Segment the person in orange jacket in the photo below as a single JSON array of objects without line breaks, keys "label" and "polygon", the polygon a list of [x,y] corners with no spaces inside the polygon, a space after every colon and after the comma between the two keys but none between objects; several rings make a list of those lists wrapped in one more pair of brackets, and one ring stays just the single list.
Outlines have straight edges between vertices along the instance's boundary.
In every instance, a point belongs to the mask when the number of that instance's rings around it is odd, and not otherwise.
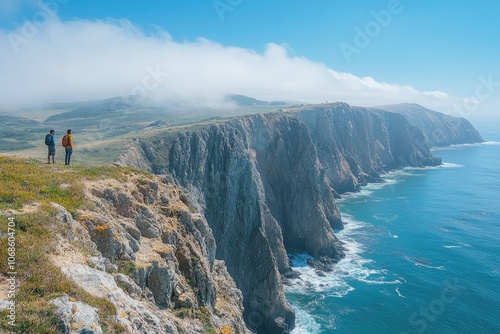
[{"label": "person in orange jacket", "polygon": [[72,131],[73,130],[69,129],[67,130],[67,134],[63,137],[62,142],[63,147],[65,147],[65,154],[66,152],[65,159],[65,165],[70,165],[70,159],[73,152],[73,144]]}]

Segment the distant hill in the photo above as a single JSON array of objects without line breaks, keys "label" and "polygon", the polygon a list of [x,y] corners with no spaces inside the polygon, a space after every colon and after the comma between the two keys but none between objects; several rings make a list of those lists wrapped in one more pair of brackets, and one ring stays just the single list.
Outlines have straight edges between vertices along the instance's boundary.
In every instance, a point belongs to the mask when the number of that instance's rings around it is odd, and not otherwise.
[{"label": "distant hill", "polygon": [[7,152],[31,148],[36,147],[29,142],[37,140],[43,141],[44,134],[48,133],[48,129],[45,125],[33,120],[21,117],[5,115],[0,115],[0,124],[2,124],[2,131],[0,131],[0,151]]},{"label": "distant hill", "polygon": [[242,95],[234,94],[235,95],[230,95],[226,97],[226,100],[235,104],[239,106],[269,106],[286,105],[289,103],[282,101],[273,101],[271,102],[260,100],[250,97]]},{"label": "distant hill", "polygon": [[46,122],[51,122],[71,119],[92,118],[97,118],[108,117],[112,114],[116,114],[128,110],[136,110],[140,109],[142,110],[146,109],[148,110],[163,111],[163,109],[158,107],[152,107],[140,102],[145,102],[131,96],[132,97],[116,97],[103,100],[92,101],[69,104],[64,104],[65,108],[70,107],[71,111],[54,115],[47,118]]},{"label": "distant hill", "polygon": [[475,143],[482,142],[483,140],[480,134],[472,125],[469,121],[463,118],[448,115],[432,110],[426,108],[417,104],[404,103],[406,104],[399,104],[382,106],[370,109],[374,110],[378,109],[392,112],[400,114],[406,117],[411,124],[421,129],[431,146],[444,146],[456,144]]}]

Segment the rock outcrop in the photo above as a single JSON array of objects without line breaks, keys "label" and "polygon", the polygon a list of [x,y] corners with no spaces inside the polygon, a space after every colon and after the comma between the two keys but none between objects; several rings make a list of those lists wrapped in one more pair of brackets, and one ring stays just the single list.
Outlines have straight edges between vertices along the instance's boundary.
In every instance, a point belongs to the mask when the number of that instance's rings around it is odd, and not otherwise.
[{"label": "rock outcrop", "polygon": [[103,332],[101,326],[99,325],[100,321],[97,309],[76,300],[72,300],[66,295],[52,301],[52,304],[57,307],[56,314],[61,318],[63,325],[63,333],[88,334],[102,334]]},{"label": "rock outcrop", "polygon": [[281,113],[248,116],[229,121],[161,134],[147,140],[136,140],[119,163],[135,166],[156,174],[169,175],[190,194],[190,198],[204,216],[213,232],[217,245],[216,258],[224,260],[231,275],[244,296],[245,316],[248,325],[260,333],[282,333],[284,328],[293,328],[294,315],[285,298],[281,284],[282,278],[292,274],[286,252],[307,252],[324,263],[339,260],[343,254],[342,246],[334,235],[334,229],[342,229],[342,223],[334,198],[336,193],[358,190],[362,184],[381,181],[380,174],[388,170],[410,166],[439,165],[441,160],[432,156],[425,135],[400,114],[356,108],[342,103],[335,103],[303,108]]},{"label": "rock outcrop", "polygon": [[420,129],[424,134],[429,144],[437,147],[458,144],[467,144],[484,142],[478,131],[474,128],[470,122],[464,118],[455,117],[443,114],[436,111],[430,110],[416,104],[398,104],[379,107],[377,108],[393,112],[398,113],[406,117],[409,122]]},{"label": "rock outcrop", "polygon": [[[107,298],[117,309],[116,322],[128,333],[164,333],[185,334],[214,332],[237,333],[249,333],[243,319],[243,297],[226,269],[224,261],[215,259],[216,247],[212,231],[203,216],[197,214],[185,195],[175,186],[165,179],[141,173],[130,172],[124,179],[107,179],[85,183],[88,210],[79,212],[77,221],[60,205],[52,204],[58,211],[57,219],[59,223],[57,249],[51,259],[69,277],[87,292],[94,296]],[[53,301],[66,327],[84,333],[102,333],[98,317],[94,309],[75,300],[71,301],[64,297]]]}]

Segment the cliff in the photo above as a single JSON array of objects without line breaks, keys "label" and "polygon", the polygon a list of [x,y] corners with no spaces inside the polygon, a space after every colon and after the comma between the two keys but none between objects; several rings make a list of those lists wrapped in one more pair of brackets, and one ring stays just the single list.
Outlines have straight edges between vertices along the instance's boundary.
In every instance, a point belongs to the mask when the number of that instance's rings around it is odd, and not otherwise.
[{"label": "cliff", "polygon": [[[17,279],[20,284],[18,288],[16,333],[167,333],[171,334],[214,333],[249,333],[243,319],[242,294],[227,271],[224,261],[215,259],[216,245],[212,232],[204,217],[196,212],[184,193],[167,179],[130,169],[115,167],[66,167],[42,164],[35,161],[0,157],[0,216],[8,216],[16,222],[14,227],[17,243]],[[2,245],[1,260],[6,259],[7,233],[1,233],[0,238]],[[13,196],[11,200],[6,199],[6,193]],[[8,305],[3,299],[1,305]]]},{"label": "cliff", "polygon": [[483,142],[482,137],[469,121],[463,118],[455,117],[447,115],[428,109],[416,104],[398,104],[379,107],[377,108],[401,114],[413,125],[419,128],[424,134],[429,144],[437,147],[458,144],[467,144]]},{"label": "cliff", "polygon": [[[343,248],[333,232],[343,226],[334,196],[357,189],[368,182],[381,182],[380,173],[407,166],[440,165],[440,159],[432,156],[429,145],[461,144],[481,141],[479,134],[467,121],[447,116],[412,105],[410,109],[391,107],[395,112],[354,107],[339,103],[289,109],[285,112],[242,117],[228,121],[182,128],[133,141],[119,162],[162,176],[156,176],[128,168],[45,165],[35,161],[0,157],[0,215],[15,221],[17,281],[19,288],[15,306],[19,308],[16,331],[31,334],[62,332],[89,333],[249,333],[249,329],[261,333],[282,333],[294,327],[294,313],[286,301],[282,286],[288,278],[297,275],[290,267],[287,252],[307,252],[316,258],[310,262],[317,270],[328,271],[343,255]],[[0,233],[0,261],[7,263],[9,233]],[[0,294],[0,313],[7,317],[9,304],[5,294]],[[0,274],[8,275],[5,267]]]},{"label": "cliff", "polygon": [[426,136],[403,116],[396,113],[352,107],[341,102],[290,110],[286,112],[249,116],[199,127],[160,134],[148,139],[136,140],[121,158],[121,163],[138,167],[152,173],[171,175],[188,193],[212,229],[217,245],[216,258],[224,260],[231,275],[244,296],[245,318],[248,325],[259,333],[282,333],[284,328],[293,328],[294,315],[285,298],[281,284],[283,278],[292,274],[286,252],[307,252],[315,257],[323,268],[342,257],[343,250],[334,233],[334,229],[342,229],[342,223],[335,202],[335,193],[357,190],[364,183],[381,181],[380,174],[386,171],[407,166],[424,166],[441,164],[440,159],[432,156]]},{"label": "cliff", "polygon": [[321,165],[327,169],[325,173],[333,189],[340,194],[355,191],[368,182],[380,182],[380,174],[386,171],[411,166],[418,166],[437,165],[441,163],[440,159],[432,156],[430,152],[430,147],[421,130],[414,126],[404,117],[398,114],[380,111],[371,111],[367,109],[350,106],[346,104],[329,104],[302,108],[294,112],[297,118],[306,124],[315,143]]}]

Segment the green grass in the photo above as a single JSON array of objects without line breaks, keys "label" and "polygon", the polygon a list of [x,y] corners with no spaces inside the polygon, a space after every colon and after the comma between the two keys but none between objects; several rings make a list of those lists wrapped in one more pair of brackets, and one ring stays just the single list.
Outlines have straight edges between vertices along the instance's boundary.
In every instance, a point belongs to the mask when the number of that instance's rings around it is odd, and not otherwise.
[{"label": "green grass", "polygon": [[117,262],[118,268],[118,272],[119,272],[131,277],[136,269],[135,263],[133,261],[129,260],[123,260]]},{"label": "green grass", "polygon": [[183,307],[184,308],[174,309],[173,312],[177,317],[183,318],[187,318],[191,317],[191,310],[192,309]]},{"label": "green grass", "polygon": [[200,310],[195,312],[195,317],[201,321],[206,334],[207,333],[210,334],[214,334],[216,333],[210,319],[210,314],[206,308],[203,306]]},{"label": "green grass", "polygon": [[79,166],[65,166],[61,164],[46,164],[33,159],[23,159],[0,156],[0,210],[11,209],[20,209],[25,203],[36,202],[44,204],[55,202],[65,207],[70,213],[75,214],[76,210],[85,206],[85,199],[82,181],[109,178],[113,178],[121,180],[125,179],[127,173],[140,173],[146,176],[147,174],[130,168]]},{"label": "green grass", "polygon": [[[16,226],[16,279],[21,283],[17,290],[16,303],[16,326],[13,333],[34,334],[62,333],[60,321],[55,313],[55,308],[50,301],[65,294],[77,300],[88,304],[98,309],[102,324],[106,328],[108,333],[119,333],[124,331],[119,325],[112,320],[111,316],[116,315],[116,308],[110,301],[90,295],[80,288],[51,263],[48,256],[54,250],[53,225],[54,218],[50,213],[42,211],[36,213],[19,215],[15,216]],[[3,238],[0,242],[0,263],[7,263],[7,239]],[[1,329],[13,329],[3,320],[0,324]],[[0,272],[6,276],[8,269],[3,265]],[[4,320],[7,316],[7,311],[1,311],[0,315]]]},{"label": "green grass", "polygon": [[[78,209],[86,208],[83,184],[84,180],[95,180],[109,178],[124,180],[132,173],[147,174],[127,168],[48,165],[32,160],[4,157],[0,156],[0,212],[11,209],[20,210],[26,203],[35,202],[42,204],[37,212],[15,215],[17,281],[21,282],[16,295],[17,312],[16,325],[13,333],[34,334],[61,333],[59,318],[54,313],[54,307],[48,302],[64,294],[97,308],[106,333],[125,333],[124,329],[112,320],[111,316],[116,314],[115,306],[108,300],[91,296],[63,274],[49,259],[50,254],[54,252],[55,233],[66,234],[61,224],[57,225],[54,215],[58,212],[49,203],[54,202],[62,205],[76,217]],[[0,263],[6,264],[8,256],[7,238],[0,238]],[[7,217],[0,215],[2,233],[7,231]],[[5,320],[0,325],[0,332],[11,329]],[[5,275],[9,270],[4,264],[0,269],[0,273]],[[6,319],[7,310],[0,312],[1,319]],[[129,270],[130,265],[124,267]]]}]

